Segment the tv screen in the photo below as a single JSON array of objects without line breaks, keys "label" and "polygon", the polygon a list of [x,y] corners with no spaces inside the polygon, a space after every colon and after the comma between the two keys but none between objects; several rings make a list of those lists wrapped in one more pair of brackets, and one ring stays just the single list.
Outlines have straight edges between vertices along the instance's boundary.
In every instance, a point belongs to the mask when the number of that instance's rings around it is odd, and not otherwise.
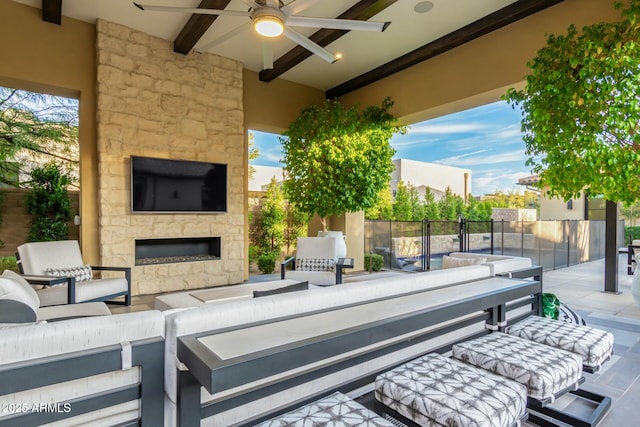
[{"label": "tv screen", "polygon": [[227,212],[227,165],[194,161],[174,160],[131,156],[131,199],[133,212]]}]

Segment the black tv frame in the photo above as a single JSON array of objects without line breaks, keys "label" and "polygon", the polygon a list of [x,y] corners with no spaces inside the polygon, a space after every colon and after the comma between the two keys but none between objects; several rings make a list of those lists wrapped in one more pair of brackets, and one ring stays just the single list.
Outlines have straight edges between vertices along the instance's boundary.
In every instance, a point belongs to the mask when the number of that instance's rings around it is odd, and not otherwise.
[{"label": "black tv frame", "polygon": [[[227,213],[228,209],[228,165],[224,163],[209,162],[192,160],[160,158],[153,157],[132,155],[130,158],[130,208],[132,214],[216,214]],[[224,167],[224,207],[221,209],[202,209],[198,210],[188,209],[171,210],[155,209],[136,209],[134,203],[135,195],[139,190],[135,189],[136,184],[135,180],[134,159],[148,160],[153,162],[164,163],[168,166],[181,163],[199,165],[210,165],[220,167]]]}]

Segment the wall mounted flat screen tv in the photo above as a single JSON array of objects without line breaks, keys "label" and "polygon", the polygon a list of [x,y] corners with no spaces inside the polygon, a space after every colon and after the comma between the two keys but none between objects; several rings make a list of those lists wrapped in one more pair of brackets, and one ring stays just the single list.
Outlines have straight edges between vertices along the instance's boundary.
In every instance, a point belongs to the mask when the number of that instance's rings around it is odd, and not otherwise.
[{"label": "wall mounted flat screen tv", "polygon": [[227,212],[227,165],[223,164],[131,156],[131,200],[132,212],[171,213],[200,213]]}]

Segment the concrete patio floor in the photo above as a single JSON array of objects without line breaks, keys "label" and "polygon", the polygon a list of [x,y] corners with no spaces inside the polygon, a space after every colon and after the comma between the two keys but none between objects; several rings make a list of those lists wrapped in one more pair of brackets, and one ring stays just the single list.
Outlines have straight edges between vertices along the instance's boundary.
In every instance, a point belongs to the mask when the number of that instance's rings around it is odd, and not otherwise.
[{"label": "concrete patio floor", "polygon": [[[544,291],[553,293],[564,303],[577,310],[587,322],[588,325],[613,332],[615,339],[614,354],[611,360],[605,364],[602,370],[595,374],[585,374],[586,381],[582,388],[612,398],[612,407],[598,427],[613,427],[637,425],[640,415],[640,308],[634,304],[631,292],[631,276],[627,275],[626,262],[626,255],[620,255],[619,262],[618,289],[621,293],[616,295],[603,293],[604,284],[604,259],[550,271],[545,271],[543,277]],[[152,309],[156,295],[133,296],[131,307],[111,306],[112,313],[147,310]],[[568,397],[564,397],[555,402],[554,406],[566,407],[570,412],[585,412],[591,409],[588,405]],[[367,273],[351,273],[346,276],[345,282],[359,281],[368,277]],[[251,277],[250,282],[277,279],[279,275],[259,275]],[[382,274],[390,276],[407,273],[384,272],[373,274],[377,277]],[[534,425],[526,422],[522,425]]]}]

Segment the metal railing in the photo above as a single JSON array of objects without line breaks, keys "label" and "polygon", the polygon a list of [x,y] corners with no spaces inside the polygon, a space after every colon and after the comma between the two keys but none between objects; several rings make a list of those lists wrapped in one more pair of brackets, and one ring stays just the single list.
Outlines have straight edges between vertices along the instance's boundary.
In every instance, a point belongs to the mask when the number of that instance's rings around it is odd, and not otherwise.
[{"label": "metal railing", "polygon": [[[462,219],[458,221],[405,221],[371,220],[365,221],[365,253],[377,253],[383,257],[384,268],[411,271],[425,271],[441,269],[443,255],[456,251],[530,257],[535,265],[542,266],[546,271],[604,258],[605,236],[605,221],[570,220],[522,221],[471,221]],[[624,239],[623,232],[624,228],[622,220],[617,238],[621,246]]]}]

